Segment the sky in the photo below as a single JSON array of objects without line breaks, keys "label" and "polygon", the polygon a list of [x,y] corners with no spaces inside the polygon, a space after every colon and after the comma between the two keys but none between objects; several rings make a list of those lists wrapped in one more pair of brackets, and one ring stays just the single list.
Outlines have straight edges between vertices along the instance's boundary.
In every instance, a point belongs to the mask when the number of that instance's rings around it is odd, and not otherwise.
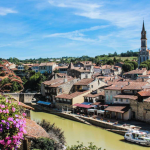
[{"label": "sky", "polygon": [[116,52],[118,53],[125,52],[128,50],[139,51],[140,45],[140,41],[143,19],[145,23],[145,28],[147,32],[148,45],[150,46],[150,15],[149,11],[150,5],[149,0],[79,0],[0,0],[0,57],[3,58],[15,57],[20,59],[56,57],[55,58],[66,56],[72,56],[79,57],[85,55],[93,57],[97,55],[112,53]]}]

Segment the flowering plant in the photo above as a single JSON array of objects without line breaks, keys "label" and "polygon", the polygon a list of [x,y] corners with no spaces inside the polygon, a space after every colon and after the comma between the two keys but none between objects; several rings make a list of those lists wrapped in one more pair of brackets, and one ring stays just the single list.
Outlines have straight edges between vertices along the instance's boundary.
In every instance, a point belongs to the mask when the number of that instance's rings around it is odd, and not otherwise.
[{"label": "flowering plant", "polygon": [[26,115],[25,113],[21,113],[20,109],[19,102],[13,101],[14,100],[7,96],[0,95],[0,130],[0,149],[4,149],[8,150],[15,149],[19,148],[21,144],[21,140],[23,139],[23,134],[27,132],[25,130],[24,128],[26,124],[26,119],[24,118]]}]

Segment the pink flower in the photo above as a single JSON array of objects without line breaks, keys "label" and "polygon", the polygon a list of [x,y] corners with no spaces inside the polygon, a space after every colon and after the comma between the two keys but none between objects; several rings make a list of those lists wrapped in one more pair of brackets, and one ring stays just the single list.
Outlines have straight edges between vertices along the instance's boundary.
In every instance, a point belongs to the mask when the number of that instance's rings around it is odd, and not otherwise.
[{"label": "pink flower", "polygon": [[26,113],[21,114],[23,115],[24,118],[26,115]]},{"label": "pink flower", "polygon": [[18,105],[20,105],[20,102],[18,102]]},{"label": "pink flower", "polygon": [[13,107],[12,106],[12,111],[15,112],[15,108]]},{"label": "pink flower", "polygon": [[11,101],[8,102],[11,103]]},{"label": "pink flower", "polygon": [[7,145],[10,145],[11,144],[11,140],[8,140],[7,143]]},{"label": "pink flower", "polygon": [[3,110],[3,113],[6,113],[6,110]]},{"label": "pink flower", "polygon": [[0,144],[5,145],[5,141],[4,140],[0,140]]},{"label": "pink flower", "polygon": [[1,108],[5,108],[5,105],[1,105]]},{"label": "pink flower", "polygon": [[6,99],[6,103],[8,103],[8,99]]},{"label": "pink flower", "polygon": [[6,109],[6,113],[9,113],[9,111],[10,110]]},{"label": "pink flower", "polygon": [[2,113],[2,110],[0,108],[0,113]]}]

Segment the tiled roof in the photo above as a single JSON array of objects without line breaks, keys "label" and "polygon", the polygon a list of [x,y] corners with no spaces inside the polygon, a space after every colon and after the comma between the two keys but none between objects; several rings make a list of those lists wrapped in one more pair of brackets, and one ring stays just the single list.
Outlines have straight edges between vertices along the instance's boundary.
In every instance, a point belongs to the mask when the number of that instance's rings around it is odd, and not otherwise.
[{"label": "tiled roof", "polygon": [[138,77],[150,77],[150,75],[138,75]]},{"label": "tiled roof", "polygon": [[127,95],[119,94],[113,97],[116,98],[120,98],[127,99],[131,99],[135,100],[139,97],[132,95]]},{"label": "tiled roof", "polygon": [[100,69],[100,66],[94,66],[95,69]]},{"label": "tiled roof", "polygon": [[118,112],[120,113],[124,113],[130,108],[126,106],[110,106],[106,108],[105,111]]},{"label": "tiled roof", "polygon": [[103,69],[111,69],[113,67],[110,65],[104,65],[99,68]]},{"label": "tiled roof", "polygon": [[92,65],[93,64],[92,61],[81,61],[79,62],[85,65]]},{"label": "tiled roof", "polygon": [[105,96],[105,92],[103,90],[102,92],[95,94],[90,93],[84,96],[85,97],[92,97],[92,98],[100,96]]},{"label": "tiled roof", "polygon": [[[45,84],[43,85],[48,85],[50,87],[57,87],[61,85],[66,83],[67,82],[74,80],[75,79],[70,77],[68,78],[58,78],[53,80],[42,82]],[[67,79],[67,80],[65,83],[64,80]]]},{"label": "tiled roof", "polygon": [[41,64],[33,64],[33,66],[39,66]]},{"label": "tiled roof", "polygon": [[150,96],[150,89],[146,89],[144,90],[140,91],[137,93],[141,96]]},{"label": "tiled roof", "polygon": [[143,68],[144,69],[139,69],[130,71],[123,74],[141,74],[146,71],[147,71],[147,70]]},{"label": "tiled roof", "polygon": [[51,66],[55,64],[55,62],[50,62],[46,63],[42,63],[38,66]]},{"label": "tiled roof", "polygon": [[123,87],[122,89],[125,90],[142,90],[142,86],[144,86],[149,83],[145,82],[129,82],[129,85]]},{"label": "tiled roof", "polygon": [[83,79],[75,83],[74,85],[87,85],[94,81],[94,79],[90,78],[85,78],[87,79]]},{"label": "tiled roof", "polygon": [[31,119],[26,119],[26,125],[25,129],[27,132],[26,136],[38,138],[44,137],[49,138],[49,136],[47,132],[39,125],[34,121],[30,120]]},{"label": "tiled roof", "polygon": [[88,91],[79,91],[75,92],[71,94],[62,94],[55,97],[58,98],[70,99],[74,98],[87,92],[90,92]]},{"label": "tiled roof", "polygon": [[128,82],[115,82],[111,84],[114,84],[110,86],[105,88],[105,90],[120,90],[127,85],[128,85]]}]

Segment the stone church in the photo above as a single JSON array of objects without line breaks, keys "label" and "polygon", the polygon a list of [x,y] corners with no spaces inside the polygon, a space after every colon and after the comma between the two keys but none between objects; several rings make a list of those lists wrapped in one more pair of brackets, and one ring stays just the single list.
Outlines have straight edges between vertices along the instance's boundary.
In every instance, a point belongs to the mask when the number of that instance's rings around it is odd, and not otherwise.
[{"label": "stone church", "polygon": [[139,66],[141,62],[142,64],[142,62],[150,59],[150,50],[147,49],[147,41],[145,28],[144,23],[144,22],[143,20],[143,25],[141,33],[141,50],[139,52],[138,62]]}]

